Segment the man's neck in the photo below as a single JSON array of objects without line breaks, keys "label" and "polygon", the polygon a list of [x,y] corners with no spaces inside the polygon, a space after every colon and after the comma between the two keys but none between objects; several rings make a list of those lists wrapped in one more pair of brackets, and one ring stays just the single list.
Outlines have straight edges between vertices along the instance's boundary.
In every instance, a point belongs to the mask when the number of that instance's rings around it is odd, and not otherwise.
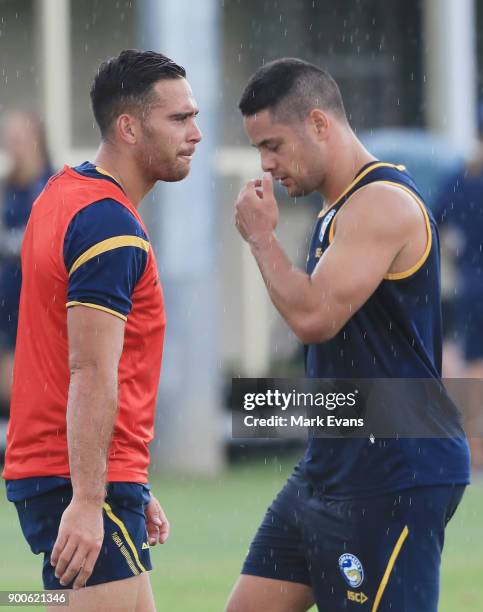
[{"label": "man's neck", "polygon": [[325,202],[324,208],[328,208],[339,199],[344,192],[350,185],[361,168],[365,165],[377,159],[368,152],[352,131],[344,131],[339,136],[337,144],[334,148],[334,153],[331,157],[330,163],[326,170],[326,180],[319,190]]},{"label": "man's neck", "polygon": [[154,183],[148,183],[141,175],[138,168],[133,159],[122,153],[114,146],[103,141],[100,146],[93,163],[113,177],[120,185],[131,203],[137,209],[141,201],[154,185]]}]

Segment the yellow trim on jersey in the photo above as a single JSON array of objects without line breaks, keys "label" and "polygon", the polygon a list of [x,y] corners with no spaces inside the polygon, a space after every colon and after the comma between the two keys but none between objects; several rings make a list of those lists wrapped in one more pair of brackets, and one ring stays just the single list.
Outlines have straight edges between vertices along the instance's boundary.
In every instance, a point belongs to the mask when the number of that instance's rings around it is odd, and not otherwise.
[{"label": "yellow trim on jersey", "polygon": [[103,505],[104,510],[108,516],[120,529],[133,554],[135,559],[138,566],[142,572],[146,572],[145,568],[140,561],[138,553],[136,548],[123,522],[113,513],[111,507],[106,501]]},{"label": "yellow trim on jersey", "polygon": [[432,246],[432,233],[428,214],[423,203],[417,195],[406,186],[390,181],[377,181],[379,182],[391,185],[402,189],[408,193],[416,202],[419,206],[424,216],[427,234],[427,242],[425,250],[423,254],[417,262],[407,270],[402,272],[388,273],[384,276],[385,280],[398,280],[408,278],[420,269],[428,257]]},{"label": "yellow trim on jersey", "polygon": [[[407,192],[416,201],[422,212],[424,217],[427,235],[427,242],[425,250],[423,254],[417,262],[409,269],[401,272],[393,273],[388,273],[382,277],[386,280],[398,280],[407,278],[414,274],[425,262],[430,252],[432,244],[432,236],[430,223],[428,215],[424,205],[414,192],[404,185],[391,181],[381,180],[374,183],[386,184],[400,188]],[[329,244],[331,243],[334,237],[335,231],[334,214],[329,230]]]},{"label": "yellow trim on jersey", "polygon": [[99,166],[95,166],[96,171],[101,174],[102,174],[111,178],[120,186],[120,181],[117,179],[110,173]]},{"label": "yellow trim on jersey", "polygon": [[394,565],[402,547],[409,533],[408,527],[405,526],[400,535],[391,554],[385,571],[380,584],[377,591],[373,606],[371,612],[377,612],[378,608],[388,582],[391,573]]},{"label": "yellow trim on jersey", "polygon": [[69,277],[81,266],[91,259],[98,256],[103,253],[114,249],[131,246],[140,248],[148,252],[150,246],[149,242],[137,236],[129,235],[123,235],[121,236],[117,236],[106,239],[92,246],[76,259],[69,271]]},{"label": "yellow trim on jersey", "polygon": [[401,165],[397,165],[385,162],[375,162],[358,175],[355,178],[351,183],[334,202],[326,209],[321,211],[318,216],[320,218],[326,215],[326,213],[339,203],[341,199],[369,173],[375,169],[382,167],[387,167],[394,168],[400,171],[405,171],[405,166]]},{"label": "yellow trim on jersey", "polygon": [[116,311],[100,305],[89,303],[77,301],[71,301],[66,303],[67,308],[80,305],[95,309],[101,310],[102,311],[113,315],[123,320],[123,321],[127,321],[127,317],[124,315]]}]

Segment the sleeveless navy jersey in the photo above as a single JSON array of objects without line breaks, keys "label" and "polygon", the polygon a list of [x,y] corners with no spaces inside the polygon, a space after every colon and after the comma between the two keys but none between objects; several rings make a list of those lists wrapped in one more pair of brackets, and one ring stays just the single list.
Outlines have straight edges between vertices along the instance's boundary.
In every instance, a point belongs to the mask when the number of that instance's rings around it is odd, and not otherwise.
[{"label": "sleeveless navy jersey", "polygon": [[[427,232],[427,246],[419,261],[407,271],[386,275],[376,290],[333,339],[305,347],[306,376],[314,378],[440,378],[442,350],[439,237],[436,224],[405,167],[376,161],[366,165],[336,202],[318,216],[307,260],[307,273],[311,274],[334,237],[334,223],[338,212],[358,189],[373,182],[380,182],[401,188],[416,200],[423,214]],[[461,429],[461,437],[440,439],[377,439],[373,442],[367,439],[312,439],[300,466],[310,480],[325,492],[340,496],[350,496],[402,489],[413,486],[455,483],[464,484],[469,481],[469,453],[466,439]],[[385,213],[381,202],[381,215]]]}]

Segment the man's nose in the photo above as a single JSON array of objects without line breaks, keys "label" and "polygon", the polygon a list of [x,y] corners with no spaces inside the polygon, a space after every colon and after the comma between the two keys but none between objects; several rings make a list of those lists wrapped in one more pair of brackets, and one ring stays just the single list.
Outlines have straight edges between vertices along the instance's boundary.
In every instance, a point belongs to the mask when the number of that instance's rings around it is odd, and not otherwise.
[{"label": "man's nose", "polygon": [[202,139],[202,133],[197,124],[195,123],[193,127],[193,131],[191,135],[190,136],[190,142],[199,143]]},{"label": "man's nose", "polygon": [[264,172],[272,172],[274,171],[276,167],[276,163],[274,157],[270,155],[262,154],[261,157],[261,165]]}]

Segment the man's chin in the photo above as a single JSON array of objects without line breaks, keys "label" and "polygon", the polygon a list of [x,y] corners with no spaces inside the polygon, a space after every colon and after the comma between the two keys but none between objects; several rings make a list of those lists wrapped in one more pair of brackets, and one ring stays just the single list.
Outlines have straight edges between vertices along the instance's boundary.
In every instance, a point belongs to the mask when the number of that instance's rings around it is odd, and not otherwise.
[{"label": "man's chin", "polygon": [[184,168],[180,168],[174,169],[168,173],[162,173],[162,175],[158,176],[158,180],[166,182],[178,182],[182,180],[187,177],[190,171],[189,166]]},{"label": "man's chin", "polygon": [[308,193],[308,192],[303,189],[299,187],[294,185],[286,188],[287,194],[290,198],[302,197],[309,194]]}]

